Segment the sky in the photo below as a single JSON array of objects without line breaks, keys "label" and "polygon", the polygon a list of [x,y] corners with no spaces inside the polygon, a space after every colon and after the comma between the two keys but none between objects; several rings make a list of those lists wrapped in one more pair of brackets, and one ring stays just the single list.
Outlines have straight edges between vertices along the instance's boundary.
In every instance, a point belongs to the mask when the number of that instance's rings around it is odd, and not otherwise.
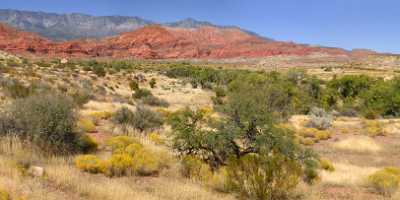
[{"label": "sky", "polygon": [[62,13],[84,13],[98,16],[111,15],[136,16],[158,22],[169,22],[189,18],[211,22],[220,25],[234,25],[255,32],[260,35],[278,40],[335,47],[340,47],[348,49],[361,48],[371,49],[382,52],[400,53],[400,0],[394,0],[1,0],[0,8],[40,11]]}]

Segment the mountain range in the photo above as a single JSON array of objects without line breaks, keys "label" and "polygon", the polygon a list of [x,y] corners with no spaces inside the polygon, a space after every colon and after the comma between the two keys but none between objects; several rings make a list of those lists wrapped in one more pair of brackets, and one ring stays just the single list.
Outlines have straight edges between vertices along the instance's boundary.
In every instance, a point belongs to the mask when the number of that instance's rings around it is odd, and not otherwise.
[{"label": "mountain range", "polygon": [[374,53],[370,51],[359,51],[353,52],[338,48],[321,47],[274,40],[260,36],[252,32],[233,26],[219,26],[211,23],[188,19],[171,23],[160,24],[137,17],[110,16],[100,17],[81,14],[58,14],[39,12],[8,10],[0,10],[0,46],[0,50],[19,54],[24,53],[36,54],[48,56],[87,57],[129,57],[149,59],[168,59],[183,58],[187,59],[208,58],[214,59],[227,58],[250,58],[283,55],[291,55],[302,56],[314,54],[327,54],[333,56],[362,56]]},{"label": "mountain range", "polygon": [[[159,24],[166,27],[183,28],[198,28],[203,26],[207,26],[219,28],[239,28],[232,26],[221,26],[215,25],[209,22],[200,21],[190,18],[175,22],[167,23],[158,23],[138,17],[120,16],[93,16],[79,13],[61,14],[41,12],[25,11],[5,9],[0,9],[0,22],[8,24],[24,31],[37,33],[47,38],[54,40],[69,40],[87,38],[100,38],[117,35],[124,32],[132,31],[145,26]],[[256,34],[246,30],[242,30],[251,34]]]}]

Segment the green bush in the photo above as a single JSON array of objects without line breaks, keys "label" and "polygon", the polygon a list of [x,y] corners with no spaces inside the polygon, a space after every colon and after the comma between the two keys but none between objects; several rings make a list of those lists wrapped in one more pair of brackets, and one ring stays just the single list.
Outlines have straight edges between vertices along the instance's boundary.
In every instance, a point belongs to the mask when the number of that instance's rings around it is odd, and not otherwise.
[{"label": "green bush", "polygon": [[142,132],[149,129],[152,129],[160,127],[163,123],[163,120],[160,114],[151,110],[140,105],[138,105],[135,112],[130,111],[128,108],[124,107],[117,111],[114,117],[114,122],[121,126],[124,130],[130,127],[137,129]]},{"label": "green bush", "polygon": [[140,106],[137,106],[133,116],[132,117],[131,122],[132,126],[142,132],[145,130],[151,129],[158,128],[163,124],[163,120],[161,116],[158,113],[139,105]]},{"label": "green bush", "polygon": [[298,183],[302,174],[302,169],[300,163],[296,162],[297,161],[287,159],[279,155],[267,156],[263,154],[249,154],[241,158],[232,160],[227,169],[228,175],[228,185],[231,190],[235,191],[244,199],[276,200],[277,199],[287,199],[290,197],[291,193]]},{"label": "green bush", "polygon": [[138,89],[133,93],[132,97],[136,99],[140,99],[145,97],[152,96],[152,95],[151,91],[150,91],[146,89]]},{"label": "green bush", "polygon": [[102,77],[106,76],[106,72],[103,66],[99,65],[94,65],[96,66],[93,66],[91,70],[93,71],[93,73],[100,77]]},{"label": "green bush", "polygon": [[79,145],[81,134],[76,133],[76,117],[74,104],[73,104],[71,99],[65,96],[57,94],[53,94],[51,95],[36,95],[21,99],[14,100],[1,114],[0,118],[4,119],[0,127],[3,134],[13,134],[23,139],[29,140],[47,152],[58,154],[76,152],[80,150]]},{"label": "green bush", "polygon": [[152,78],[149,83],[149,84],[151,88],[155,88],[156,86],[156,79]]},{"label": "green bush", "polygon": [[129,82],[129,86],[132,91],[135,91],[139,89],[139,83],[135,80],[130,80]]}]

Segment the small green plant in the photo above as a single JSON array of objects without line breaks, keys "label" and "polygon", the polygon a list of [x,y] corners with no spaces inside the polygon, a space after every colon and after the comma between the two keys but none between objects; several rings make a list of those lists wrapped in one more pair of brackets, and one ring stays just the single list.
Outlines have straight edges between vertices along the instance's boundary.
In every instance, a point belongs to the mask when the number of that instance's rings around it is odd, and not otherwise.
[{"label": "small green plant", "polygon": [[135,80],[130,80],[129,82],[129,86],[132,91],[135,91],[139,89],[139,83]]},{"label": "small green plant", "polygon": [[156,86],[156,79],[154,78],[152,78],[149,83],[149,84],[151,88],[155,88]]},{"label": "small green plant", "polygon": [[152,94],[150,90],[144,89],[137,89],[132,95],[132,97],[136,99],[140,99],[145,97],[152,96]]}]

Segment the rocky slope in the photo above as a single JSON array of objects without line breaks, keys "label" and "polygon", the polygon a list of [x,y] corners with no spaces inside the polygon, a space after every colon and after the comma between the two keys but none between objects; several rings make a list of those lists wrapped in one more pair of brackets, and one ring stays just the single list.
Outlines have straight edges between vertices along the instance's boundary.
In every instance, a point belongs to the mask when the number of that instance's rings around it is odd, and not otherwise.
[{"label": "rocky slope", "polygon": [[189,58],[212,58],[263,57],[279,55],[297,55],[301,56],[316,53],[321,53],[333,55],[348,55],[347,51],[341,49],[331,48],[314,47],[292,43],[274,41],[261,38],[245,32],[236,28],[219,28],[211,26],[202,26],[198,28],[171,28],[155,25],[143,27],[132,32],[128,32],[112,37],[96,40],[92,39],[88,40],[78,40],[63,42],[55,42],[44,38],[36,34],[19,31],[16,29],[6,25],[0,25],[0,50],[16,53],[30,53],[54,56],[80,56],[103,57],[130,57],[150,59]]}]

